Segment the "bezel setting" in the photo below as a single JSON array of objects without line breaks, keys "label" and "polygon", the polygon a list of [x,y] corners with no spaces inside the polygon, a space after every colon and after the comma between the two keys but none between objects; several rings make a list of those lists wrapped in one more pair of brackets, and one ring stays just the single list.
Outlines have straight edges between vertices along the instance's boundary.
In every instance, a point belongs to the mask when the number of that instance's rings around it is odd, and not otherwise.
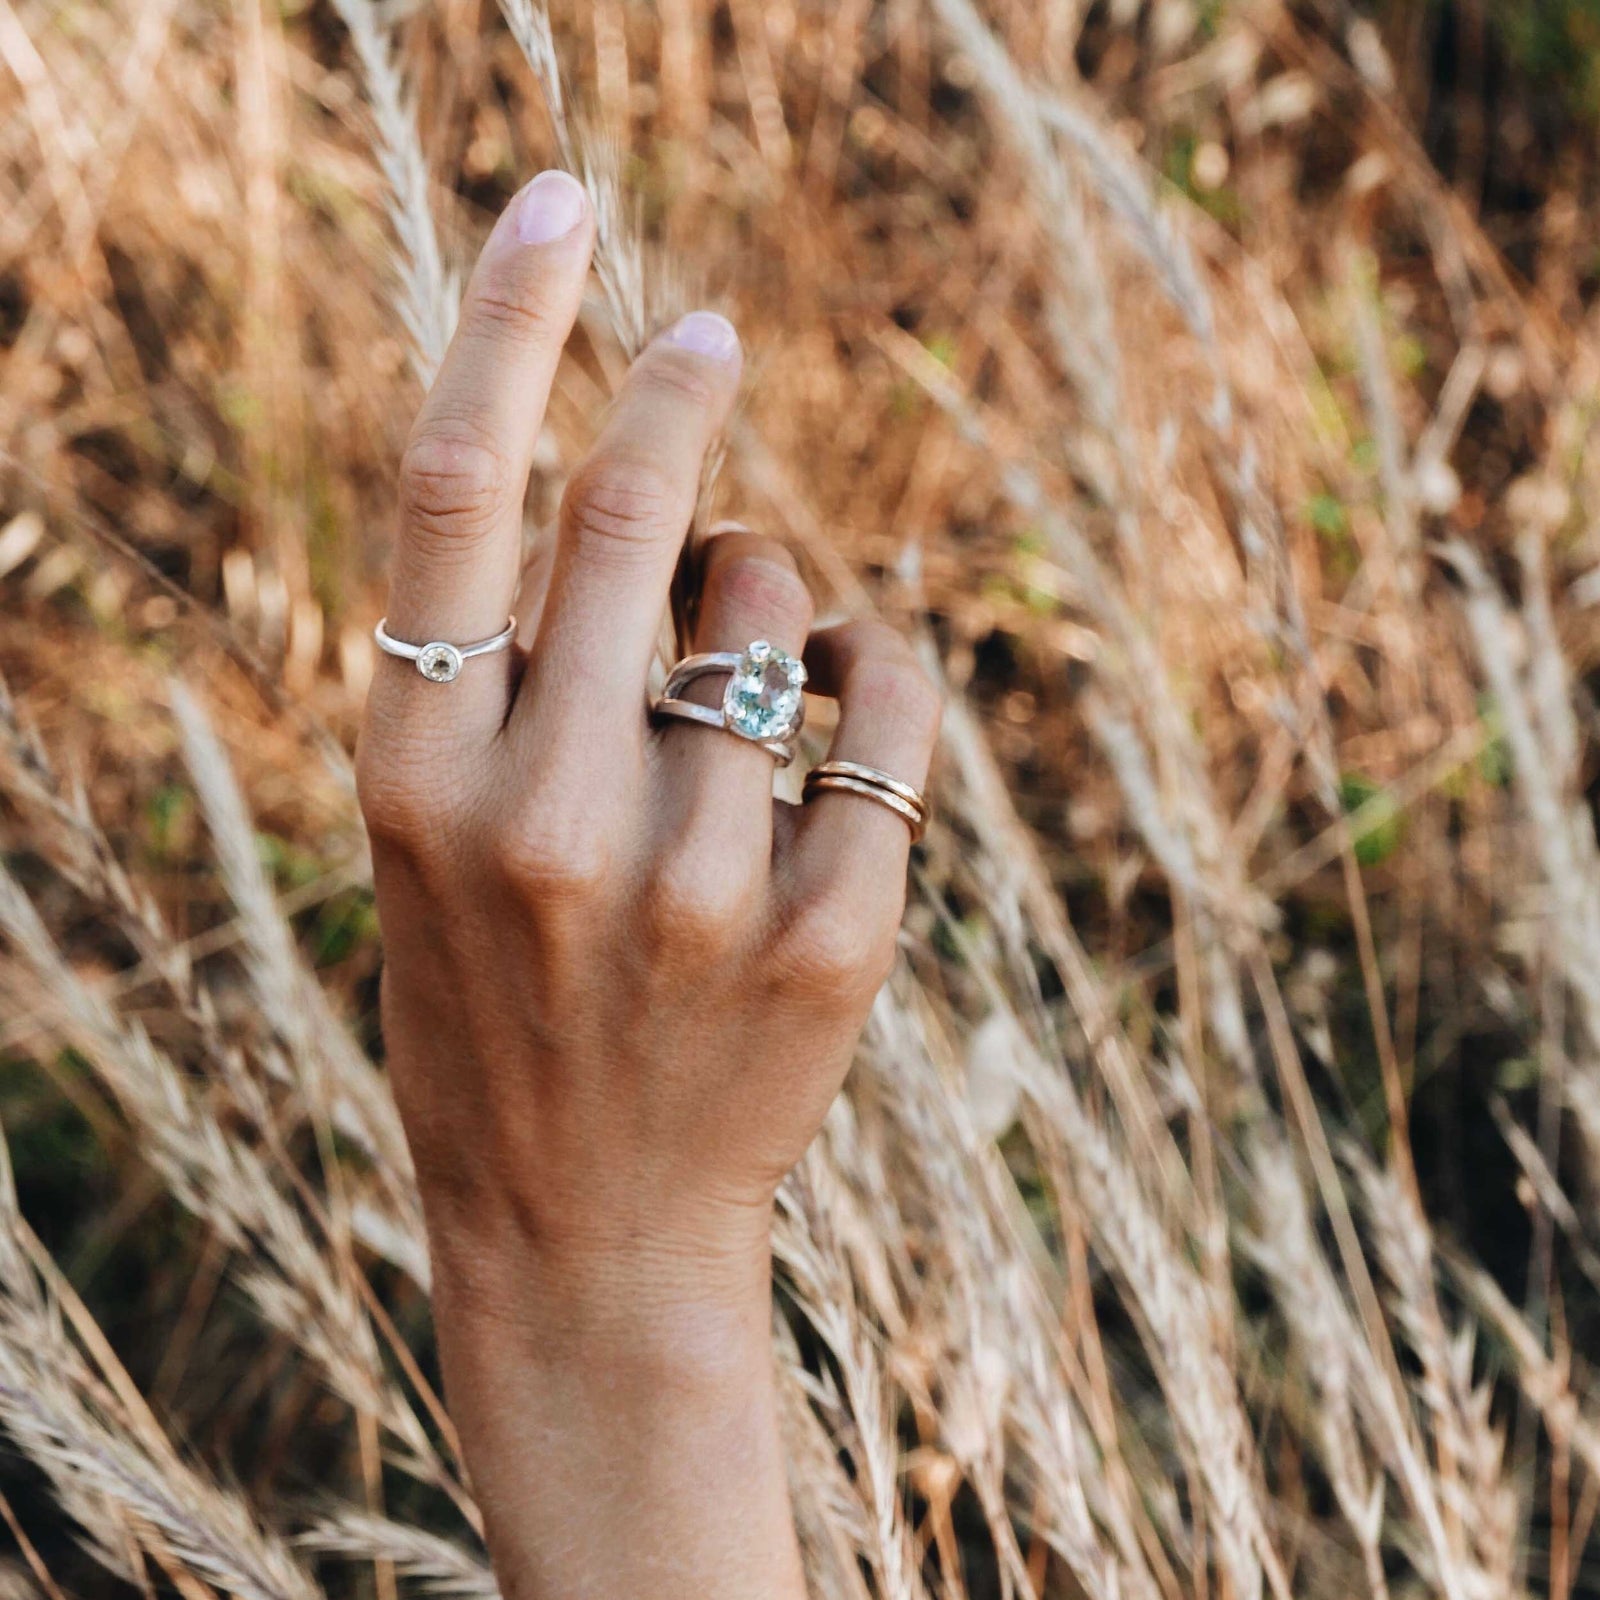
[{"label": "bezel setting", "polygon": [[757,741],[787,740],[800,730],[804,716],[803,687],[808,676],[802,661],[764,640],[756,640],[743,651],[724,689],[723,712],[727,728],[743,737]]},{"label": "bezel setting", "polygon": [[463,664],[463,653],[455,646],[445,641],[433,641],[422,646],[416,657],[415,664],[418,671],[423,677],[434,683],[449,683],[459,675]]}]

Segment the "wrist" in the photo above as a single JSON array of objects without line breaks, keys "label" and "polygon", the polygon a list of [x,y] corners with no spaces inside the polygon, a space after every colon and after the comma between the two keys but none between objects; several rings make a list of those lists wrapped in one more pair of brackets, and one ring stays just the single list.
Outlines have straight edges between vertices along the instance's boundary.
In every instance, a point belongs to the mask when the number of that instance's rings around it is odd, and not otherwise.
[{"label": "wrist", "polygon": [[718,1384],[770,1364],[771,1294],[769,1237],[764,1217],[762,1227],[686,1236],[660,1231],[626,1240],[538,1241],[521,1232],[509,1239],[480,1228],[468,1233],[432,1231],[435,1311],[440,1330],[461,1358],[479,1365],[513,1364],[541,1368],[603,1367],[614,1380],[634,1372],[642,1383]]},{"label": "wrist", "polygon": [[631,1593],[801,1595],[804,1590],[788,1501],[772,1356],[770,1269],[766,1251],[711,1262],[698,1253],[691,1265],[656,1250],[615,1258],[586,1256],[580,1266],[532,1250],[520,1264],[457,1246],[436,1252],[435,1307],[447,1395],[462,1437],[501,1587],[508,1600],[568,1594],[607,1596]]},{"label": "wrist", "polygon": [[562,1595],[803,1595],[804,1585],[789,1504],[774,1374],[768,1285],[734,1297],[639,1290],[638,1279],[586,1278],[582,1286],[536,1282],[509,1292],[496,1272],[489,1315],[462,1300],[469,1277],[454,1267],[436,1295],[445,1390],[461,1437],[501,1590],[508,1600],[549,1600]]}]

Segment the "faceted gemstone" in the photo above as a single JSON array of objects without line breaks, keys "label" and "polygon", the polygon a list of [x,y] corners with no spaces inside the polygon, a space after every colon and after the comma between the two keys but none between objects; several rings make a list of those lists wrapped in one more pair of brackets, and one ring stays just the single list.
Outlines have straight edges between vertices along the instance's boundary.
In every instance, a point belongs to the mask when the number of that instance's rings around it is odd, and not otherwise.
[{"label": "faceted gemstone", "polygon": [[726,686],[723,711],[730,727],[749,738],[762,740],[786,738],[799,727],[803,717],[803,686],[807,678],[802,662],[764,641],[755,641],[744,653]]},{"label": "faceted gemstone", "polygon": [[436,642],[424,646],[416,659],[417,668],[425,678],[437,683],[451,682],[461,670],[462,660],[459,652],[448,643]]}]

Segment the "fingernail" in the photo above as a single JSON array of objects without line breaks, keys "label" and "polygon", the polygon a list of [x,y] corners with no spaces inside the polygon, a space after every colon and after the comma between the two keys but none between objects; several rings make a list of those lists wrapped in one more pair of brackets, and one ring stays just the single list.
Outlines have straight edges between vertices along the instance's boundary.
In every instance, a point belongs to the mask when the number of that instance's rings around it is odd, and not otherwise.
[{"label": "fingernail", "polygon": [[525,244],[541,244],[551,242],[571,232],[583,218],[587,203],[584,187],[569,174],[558,170],[551,170],[540,174],[528,184],[521,197],[516,223],[517,236]]},{"label": "fingernail", "polygon": [[680,348],[723,361],[730,361],[738,355],[740,348],[739,337],[731,322],[714,312],[696,311],[683,316],[668,333],[667,341]]}]

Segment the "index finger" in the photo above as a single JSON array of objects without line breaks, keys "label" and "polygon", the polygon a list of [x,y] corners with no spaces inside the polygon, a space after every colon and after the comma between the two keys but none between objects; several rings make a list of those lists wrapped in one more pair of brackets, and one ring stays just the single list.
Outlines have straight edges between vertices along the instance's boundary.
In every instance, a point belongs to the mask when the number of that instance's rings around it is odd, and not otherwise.
[{"label": "index finger", "polygon": [[[562,351],[580,307],[593,239],[592,209],[580,183],[565,172],[549,171],[531,180],[502,215],[486,243],[464,296],[457,328],[400,462],[400,527],[386,624],[393,637],[415,644],[438,640],[466,646],[503,629],[516,587],[520,562],[522,508],[533,451]],[[498,719],[505,705],[505,675],[491,659],[467,663],[450,691],[453,722],[478,701]],[[389,681],[435,695],[405,661],[393,661]]]}]

